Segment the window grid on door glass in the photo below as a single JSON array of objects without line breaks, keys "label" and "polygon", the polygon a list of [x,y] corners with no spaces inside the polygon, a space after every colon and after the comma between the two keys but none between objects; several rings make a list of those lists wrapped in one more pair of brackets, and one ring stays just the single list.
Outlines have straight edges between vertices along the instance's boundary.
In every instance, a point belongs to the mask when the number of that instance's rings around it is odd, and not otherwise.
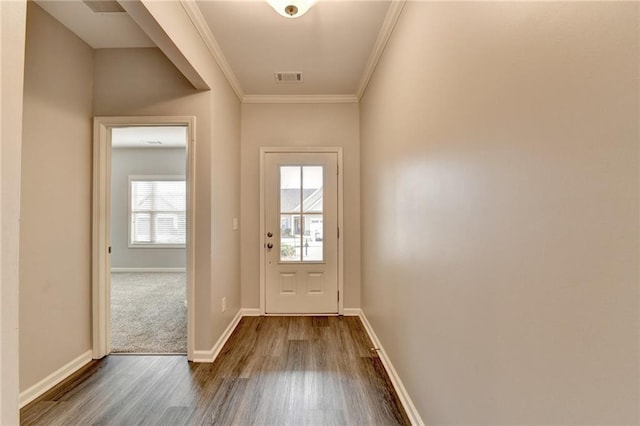
[{"label": "window grid on door glass", "polygon": [[292,165],[280,166],[280,203],[279,207],[280,217],[280,262],[324,262],[323,202],[324,190],[324,166]]},{"label": "window grid on door glass", "polygon": [[154,246],[158,247],[167,246],[173,247],[177,246],[182,247],[186,245],[186,183],[183,177],[148,177],[130,177],[130,230],[129,243],[130,247],[143,246]]}]

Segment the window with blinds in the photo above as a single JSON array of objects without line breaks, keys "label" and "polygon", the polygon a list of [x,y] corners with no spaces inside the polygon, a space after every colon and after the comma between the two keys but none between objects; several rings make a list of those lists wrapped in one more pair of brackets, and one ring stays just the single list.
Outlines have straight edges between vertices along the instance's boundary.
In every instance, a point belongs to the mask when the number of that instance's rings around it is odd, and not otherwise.
[{"label": "window with blinds", "polygon": [[131,176],[129,180],[130,184],[130,230],[129,247],[185,247],[186,241],[186,183],[183,176],[165,176],[157,177]]}]

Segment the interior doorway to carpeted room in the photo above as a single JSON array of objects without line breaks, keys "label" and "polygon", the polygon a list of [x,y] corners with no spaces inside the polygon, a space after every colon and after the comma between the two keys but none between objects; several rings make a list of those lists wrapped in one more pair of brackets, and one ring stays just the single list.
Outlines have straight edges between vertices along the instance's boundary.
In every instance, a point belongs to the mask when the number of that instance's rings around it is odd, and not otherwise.
[{"label": "interior doorway to carpeted room", "polygon": [[111,237],[111,281],[110,285],[111,303],[111,353],[152,354],[187,354],[187,308],[186,251],[187,205],[186,198],[187,136],[188,128],[184,126],[130,126],[111,129],[111,209],[110,213]]}]

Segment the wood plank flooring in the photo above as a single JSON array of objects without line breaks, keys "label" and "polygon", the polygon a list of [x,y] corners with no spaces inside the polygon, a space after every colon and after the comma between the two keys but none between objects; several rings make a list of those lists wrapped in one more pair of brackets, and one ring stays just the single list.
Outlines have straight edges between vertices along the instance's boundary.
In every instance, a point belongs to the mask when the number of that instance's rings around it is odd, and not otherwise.
[{"label": "wood plank flooring", "polygon": [[92,363],[63,383],[21,410],[21,424],[26,425],[337,425],[409,425],[409,421],[359,318],[355,317],[244,317],[214,363],[188,363],[184,356],[111,356]]}]

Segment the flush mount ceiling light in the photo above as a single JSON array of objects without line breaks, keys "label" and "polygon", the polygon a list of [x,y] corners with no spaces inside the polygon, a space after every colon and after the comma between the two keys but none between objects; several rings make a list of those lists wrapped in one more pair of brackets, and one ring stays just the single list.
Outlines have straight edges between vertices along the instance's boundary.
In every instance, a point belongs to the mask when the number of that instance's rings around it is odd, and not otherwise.
[{"label": "flush mount ceiling light", "polygon": [[307,12],[316,2],[318,0],[267,0],[268,3],[281,15],[287,18],[296,18],[301,16]]}]

